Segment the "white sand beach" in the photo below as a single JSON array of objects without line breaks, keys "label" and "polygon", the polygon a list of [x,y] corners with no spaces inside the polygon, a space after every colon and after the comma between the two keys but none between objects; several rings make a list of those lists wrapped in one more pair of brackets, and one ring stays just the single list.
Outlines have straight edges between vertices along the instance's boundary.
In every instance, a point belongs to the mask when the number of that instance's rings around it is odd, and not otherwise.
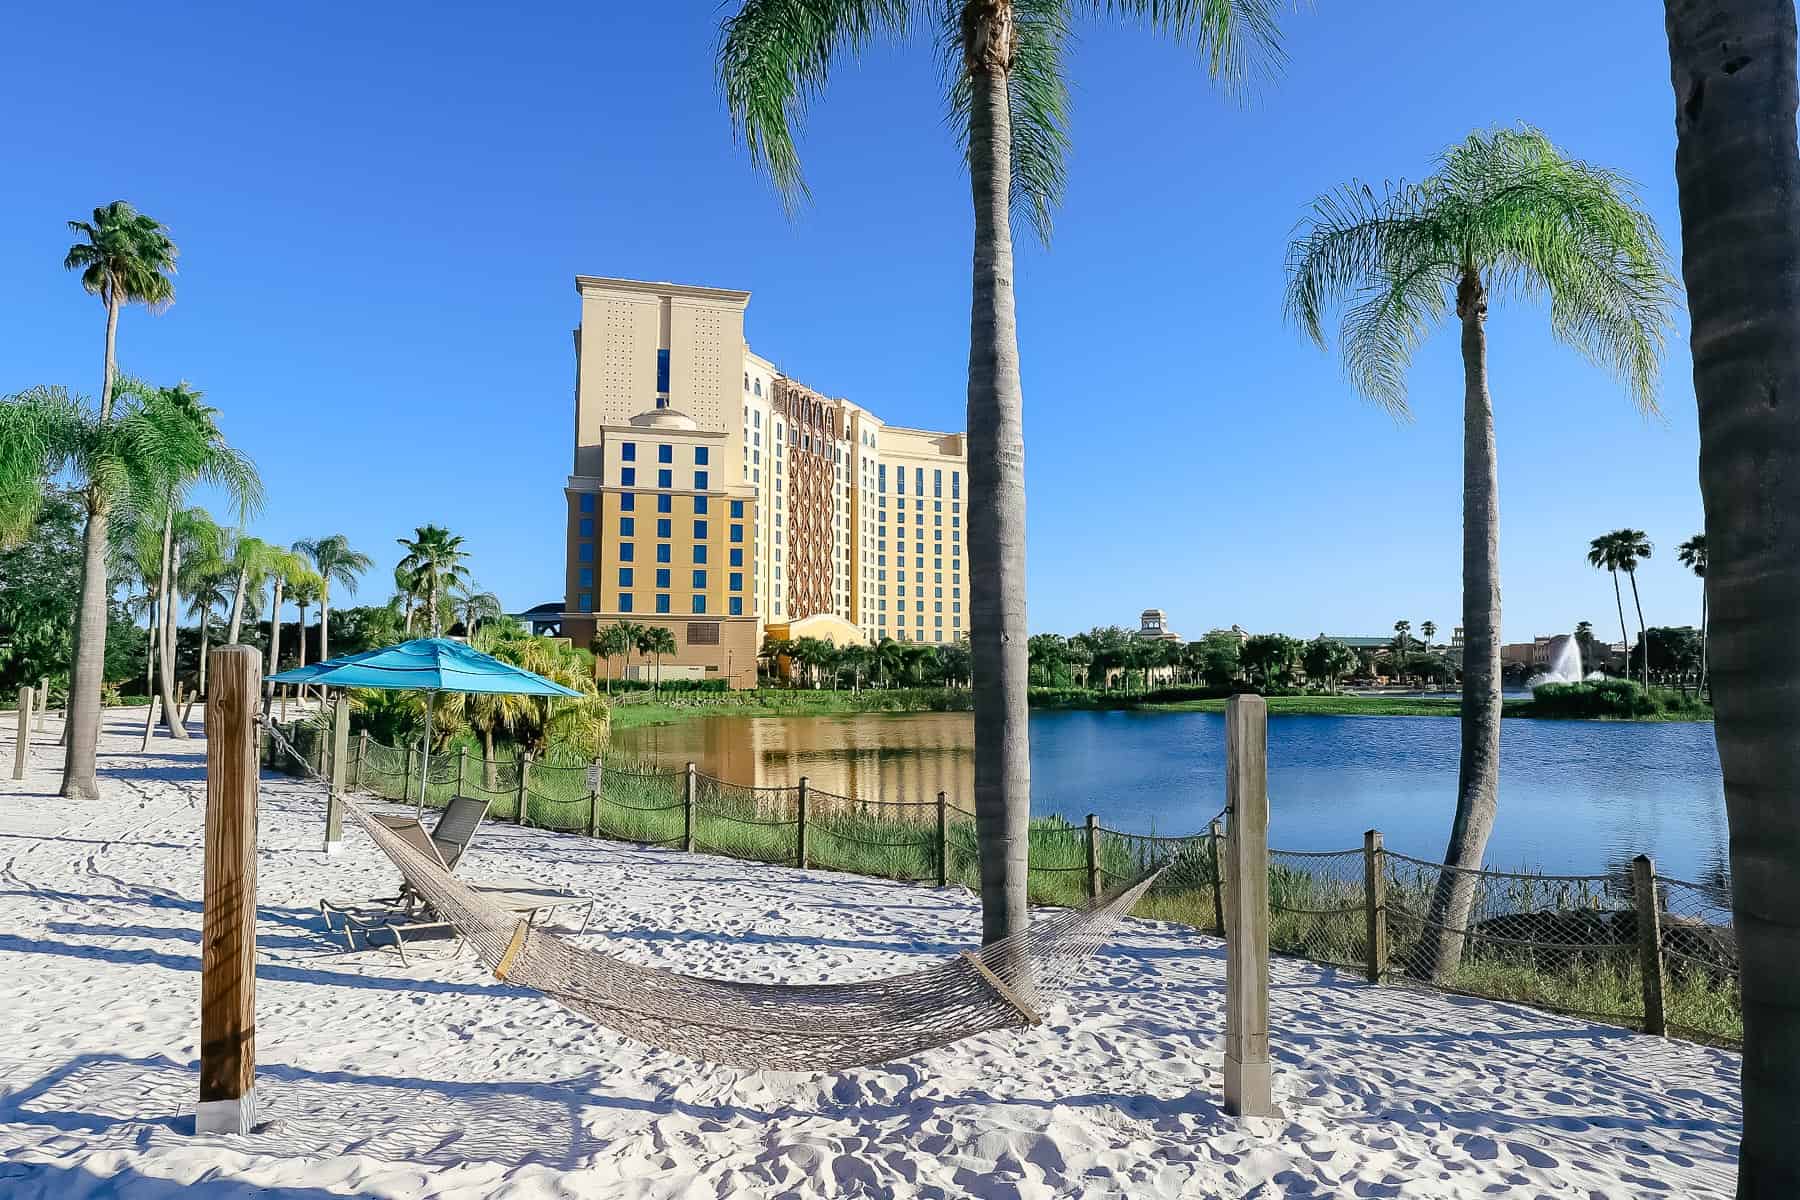
[{"label": "white sand beach", "polygon": [[[823,1077],[737,1073],[632,1044],[435,947],[406,967],[388,950],[348,956],[324,933],[316,901],[391,893],[398,877],[360,831],[348,830],[343,855],[321,855],[322,799],[315,787],[273,777],[264,781],[259,863],[258,1084],[266,1126],[250,1137],[195,1136],[204,742],[158,741],[138,754],[135,713],[111,711],[101,749],[103,802],[82,806],[55,797],[58,724],[38,735],[27,780],[0,779],[0,1195],[12,1200],[88,1197],[514,1197],[1343,1197],[1543,1198],[1730,1197],[1740,1119],[1737,1055],[1510,1006],[1368,984],[1328,968],[1282,959],[1273,965],[1272,1036],[1281,1120],[1238,1121],[1219,1111],[1224,959],[1219,941],[1173,925],[1130,921],[1041,1029],[975,1039],[886,1066]],[[660,851],[496,825],[485,828],[460,873],[537,877],[601,896],[586,943],[669,969],[750,980],[825,981],[902,971],[975,942],[979,907],[969,894]]]}]

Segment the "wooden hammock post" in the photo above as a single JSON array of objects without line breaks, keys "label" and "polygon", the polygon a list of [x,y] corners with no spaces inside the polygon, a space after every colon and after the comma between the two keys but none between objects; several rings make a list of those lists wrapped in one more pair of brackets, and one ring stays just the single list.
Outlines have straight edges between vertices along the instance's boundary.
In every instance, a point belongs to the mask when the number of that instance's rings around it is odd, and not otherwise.
[{"label": "wooden hammock post", "polygon": [[357,754],[353,779],[353,789],[361,792],[363,785],[364,766],[367,760],[369,737],[368,729],[359,732]]},{"label": "wooden hammock post", "polygon": [[1086,894],[1090,902],[1096,899],[1100,893],[1097,814],[1089,813],[1086,818],[1085,830],[1086,840]]},{"label": "wooden hammock post", "polygon": [[529,774],[531,762],[530,752],[526,750],[520,752],[518,771],[518,795],[516,815],[516,822],[521,826],[527,826],[528,820]]},{"label": "wooden hammock post", "polygon": [[797,803],[797,836],[796,859],[797,866],[804,869],[808,864],[807,827],[808,793],[808,779],[803,775],[798,782]]},{"label": "wooden hammock post", "polygon": [[691,761],[686,764],[684,779],[683,812],[684,829],[683,840],[684,849],[688,852],[694,852],[694,829],[693,814],[696,778],[695,764]]},{"label": "wooden hammock post", "polygon": [[195,1133],[250,1133],[256,1120],[255,1077],[255,965],[257,789],[258,777],[256,719],[263,658],[255,647],[229,644],[214,652],[212,697],[205,711],[207,743],[203,934],[201,948],[200,1068]]},{"label": "wooden hammock post", "polygon": [[1388,931],[1385,892],[1384,845],[1382,833],[1376,829],[1365,832],[1364,851],[1367,975],[1370,982],[1378,984],[1382,981],[1388,959]]},{"label": "wooden hammock post", "polygon": [[1214,930],[1221,938],[1226,934],[1224,899],[1224,832],[1222,822],[1216,819],[1210,823],[1211,845],[1211,859],[1213,871],[1212,889],[1215,914]]},{"label": "wooden hammock post", "polygon": [[1272,1099],[1269,1042],[1269,878],[1267,830],[1269,812],[1266,785],[1267,701],[1256,695],[1235,695],[1226,703],[1228,836],[1227,963],[1226,1031],[1224,1065],[1224,1109],[1233,1116],[1270,1117],[1282,1115]]},{"label": "wooden hammock post", "polygon": [[591,762],[588,773],[589,781],[589,804],[587,826],[587,837],[594,838],[598,836],[598,806],[603,788],[603,760],[596,756]]},{"label": "wooden hammock post", "polygon": [[947,799],[945,791],[938,791],[936,798],[937,836],[937,887],[947,887],[948,879]]},{"label": "wooden hammock post", "polygon": [[12,774],[14,780],[23,779],[28,761],[30,726],[33,692],[32,686],[28,684],[20,688],[18,696],[17,727],[15,746],[15,759]]},{"label": "wooden hammock post", "polygon": [[1666,1036],[1665,991],[1666,983],[1660,924],[1661,915],[1657,893],[1654,861],[1647,856],[1639,855],[1633,861],[1634,902],[1643,986],[1644,1032],[1659,1036]]},{"label": "wooden hammock post", "polygon": [[347,691],[340,691],[334,706],[330,746],[330,791],[328,795],[324,849],[329,856],[342,850],[342,797],[345,791],[348,762],[350,701]]}]

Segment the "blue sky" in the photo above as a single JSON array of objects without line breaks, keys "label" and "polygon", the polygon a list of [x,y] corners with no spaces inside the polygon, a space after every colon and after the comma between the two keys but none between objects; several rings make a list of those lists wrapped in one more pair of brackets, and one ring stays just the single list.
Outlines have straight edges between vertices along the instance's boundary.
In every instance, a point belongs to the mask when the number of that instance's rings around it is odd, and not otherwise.
[{"label": "blue sky", "polygon": [[[934,49],[921,41],[845,63],[806,123],[802,152],[814,198],[792,221],[735,143],[710,71],[718,17],[713,3],[534,5],[529,16],[491,5],[90,5],[14,10],[0,44],[0,392],[45,382],[97,390],[103,309],[60,269],[68,219],[121,196],[170,225],[183,252],[175,307],[122,319],[121,364],[156,381],[193,380],[224,413],[226,432],[260,462],[272,501],[255,531],[275,541],[342,531],[381,563],[362,594],[384,600],[397,536],[428,520],[466,535],[477,578],[513,608],[560,597],[562,482],[569,468],[577,272],[751,289],[750,343],[801,380],[909,426],[963,427],[970,241],[968,185],[944,125]],[[1287,72],[1242,103],[1219,98],[1185,50],[1128,27],[1086,25],[1071,63],[1076,85],[1069,195],[1048,250],[1022,234],[1016,271],[1026,400],[1031,627],[1071,631],[1161,606],[1184,635],[1231,623],[1298,634],[1385,632],[1398,617],[1454,625],[1460,606],[1460,371],[1453,329],[1431,340],[1411,375],[1416,421],[1400,426],[1350,393],[1332,360],[1281,322],[1284,244],[1312,197],[1341,181],[1423,175],[1436,151],[1474,128],[1526,120],[1574,153],[1631,174],[1678,254],[1672,109],[1661,14],[1637,0],[1491,6],[1328,1],[1289,16]],[[1661,418],[1644,419],[1607,377],[1549,339],[1543,312],[1515,306],[1492,315],[1490,350],[1500,449],[1504,631],[1509,640],[1568,629],[1583,617],[1617,636],[1611,585],[1582,560],[1588,538],[1623,524],[1646,529],[1658,549],[1639,579],[1652,624],[1698,620],[1698,584],[1672,560],[1675,544],[1701,527],[1686,315],[1666,363]]]}]

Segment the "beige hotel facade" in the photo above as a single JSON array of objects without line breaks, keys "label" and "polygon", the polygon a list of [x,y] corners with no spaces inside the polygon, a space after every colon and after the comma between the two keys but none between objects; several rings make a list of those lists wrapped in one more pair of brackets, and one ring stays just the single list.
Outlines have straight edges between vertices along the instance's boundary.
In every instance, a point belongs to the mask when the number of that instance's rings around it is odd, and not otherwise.
[{"label": "beige hotel facade", "polygon": [[577,362],[573,470],[566,483],[568,526],[563,634],[585,647],[597,630],[620,620],[669,628],[678,650],[663,663],[681,673],[752,688],[764,629],[798,635],[820,625],[837,640],[955,642],[967,632],[966,436],[889,425],[862,406],[808,388],[750,349],[743,334],[749,292],[578,275],[581,315],[574,337]]}]

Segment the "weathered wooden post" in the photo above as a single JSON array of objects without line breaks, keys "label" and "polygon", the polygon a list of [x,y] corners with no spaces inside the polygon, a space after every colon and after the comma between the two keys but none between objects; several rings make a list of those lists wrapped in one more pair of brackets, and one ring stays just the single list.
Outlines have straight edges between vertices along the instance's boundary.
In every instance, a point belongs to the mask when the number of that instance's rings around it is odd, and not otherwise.
[{"label": "weathered wooden post", "polygon": [[255,1123],[255,958],[257,793],[257,691],[261,676],[262,656],[253,646],[229,645],[215,652],[212,701],[205,710],[207,742],[203,933],[201,963],[200,1070],[196,1133],[249,1133]]},{"label": "weathered wooden post", "polygon": [[27,683],[20,688],[18,698],[17,726],[15,748],[15,758],[12,775],[13,780],[23,779],[29,757],[29,743],[31,714],[34,689]]},{"label": "weathered wooden post", "polygon": [[364,768],[367,758],[369,735],[367,728],[359,733],[357,754],[353,779],[353,786],[356,791],[362,791]]},{"label": "weathered wooden post", "polygon": [[1235,695],[1226,704],[1228,837],[1227,962],[1226,1034],[1224,1064],[1224,1109],[1233,1116],[1269,1117],[1282,1115],[1272,1100],[1269,1043],[1269,935],[1266,758],[1267,701],[1256,695]]},{"label": "weathered wooden post", "polygon": [[809,786],[807,776],[802,776],[799,780],[797,794],[797,831],[796,864],[804,870],[808,865],[807,822]]},{"label": "weathered wooden post", "polygon": [[1224,846],[1225,836],[1222,822],[1215,818],[1210,824],[1210,837],[1212,876],[1212,889],[1215,915],[1214,924],[1215,932],[1222,938],[1226,933],[1224,898],[1225,894],[1224,877]]},{"label": "weathered wooden post", "polygon": [[1085,830],[1086,838],[1086,894],[1090,902],[1096,899],[1100,893],[1097,815],[1089,812],[1086,818]]},{"label": "weathered wooden post", "polygon": [[404,749],[403,770],[400,780],[400,787],[401,795],[399,799],[407,799],[411,787],[410,782],[412,776],[411,769],[411,762],[413,754],[412,747],[409,742]]},{"label": "weathered wooden post", "polygon": [[1644,854],[1633,859],[1634,900],[1643,992],[1644,1032],[1658,1036],[1666,1035],[1665,992],[1666,982],[1660,923],[1660,904],[1657,894],[1654,860]]},{"label": "weathered wooden post", "polygon": [[945,791],[938,791],[936,798],[937,834],[937,886],[942,887],[947,886],[948,876],[947,798]]},{"label": "weathered wooden post", "polygon": [[587,837],[594,838],[598,836],[598,806],[603,786],[603,760],[599,757],[595,757],[590,764],[586,775],[589,789],[589,807],[587,825]]},{"label": "weathered wooden post", "polygon": [[1379,984],[1384,976],[1388,959],[1388,933],[1385,894],[1384,836],[1377,830],[1365,831],[1364,848],[1365,914],[1366,918],[1366,969],[1369,982]]},{"label": "weathered wooden post", "polygon": [[330,746],[330,788],[327,805],[324,851],[329,855],[339,853],[342,848],[342,797],[346,789],[348,758],[350,700],[347,690],[340,690],[334,709]]},{"label": "weathered wooden post", "polygon": [[532,757],[527,749],[520,752],[518,771],[518,794],[516,816],[516,822],[521,826],[526,826],[528,821],[529,773]]},{"label": "weathered wooden post", "polygon": [[694,851],[694,826],[693,817],[696,776],[695,764],[691,761],[686,764],[684,782],[683,814],[684,826],[683,844],[686,851],[690,852]]},{"label": "weathered wooden post", "polygon": [[464,794],[468,749],[466,745],[459,748],[457,765],[455,795],[460,796]]}]

